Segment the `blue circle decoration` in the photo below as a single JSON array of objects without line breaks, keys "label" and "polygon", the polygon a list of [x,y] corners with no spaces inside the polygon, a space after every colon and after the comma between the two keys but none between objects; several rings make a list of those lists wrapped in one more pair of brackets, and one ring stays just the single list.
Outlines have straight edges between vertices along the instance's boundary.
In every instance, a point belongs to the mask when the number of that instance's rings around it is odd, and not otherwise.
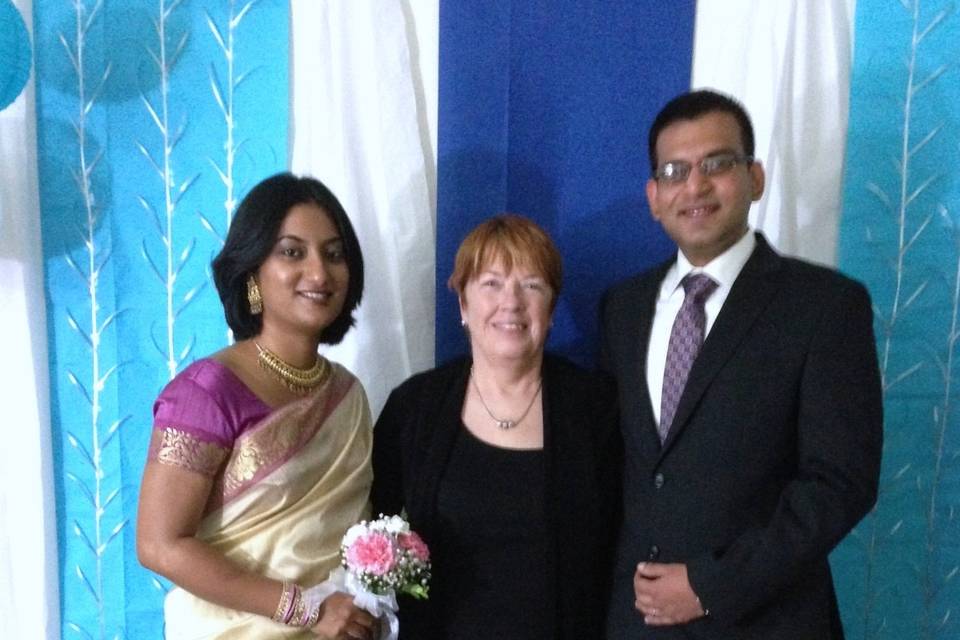
[{"label": "blue circle decoration", "polygon": [[0,0],[0,110],[5,108],[14,101],[24,88],[29,78],[32,61],[32,49],[27,28],[20,13],[10,0]]}]

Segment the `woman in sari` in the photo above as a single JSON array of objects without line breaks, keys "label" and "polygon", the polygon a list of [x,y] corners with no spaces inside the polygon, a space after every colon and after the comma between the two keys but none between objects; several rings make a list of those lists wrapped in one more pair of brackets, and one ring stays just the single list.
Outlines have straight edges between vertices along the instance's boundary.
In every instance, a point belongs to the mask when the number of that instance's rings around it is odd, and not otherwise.
[{"label": "woman in sari", "polygon": [[257,184],[239,205],[223,248],[213,263],[214,280],[236,343],[189,366],[167,385],[155,402],[153,433],[140,494],[136,545],[141,563],[175,583],[164,604],[167,639],[372,638],[375,620],[325,581],[337,564],[340,540],[347,528],[367,515],[372,439],[370,415],[363,387],[347,369],[318,355],[318,344],[337,344],[352,325],[363,287],[363,262],[356,234],[336,197],[317,180],[282,173]]}]

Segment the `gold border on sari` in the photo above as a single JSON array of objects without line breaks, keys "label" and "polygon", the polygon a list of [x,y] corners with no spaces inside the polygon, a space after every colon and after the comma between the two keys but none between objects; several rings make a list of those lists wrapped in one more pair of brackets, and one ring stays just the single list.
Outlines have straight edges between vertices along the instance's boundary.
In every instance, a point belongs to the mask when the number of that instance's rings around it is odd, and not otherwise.
[{"label": "gold border on sari", "polygon": [[215,488],[214,495],[220,495],[225,504],[261,477],[270,473],[303,448],[315,435],[353,386],[355,378],[335,368],[335,373],[311,396],[276,410],[256,428],[244,434],[236,440],[225,465],[219,487]]},{"label": "gold border on sari", "polygon": [[215,443],[205,441],[192,434],[176,427],[169,426],[155,429],[156,436],[151,447],[151,458],[162,464],[179,467],[211,477],[215,476],[222,464],[229,454],[229,450]]}]

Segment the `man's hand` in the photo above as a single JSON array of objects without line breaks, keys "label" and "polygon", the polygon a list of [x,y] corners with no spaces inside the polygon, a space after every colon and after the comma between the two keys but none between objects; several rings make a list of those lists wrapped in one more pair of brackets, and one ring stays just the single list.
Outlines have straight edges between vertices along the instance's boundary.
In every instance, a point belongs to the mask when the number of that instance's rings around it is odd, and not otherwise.
[{"label": "man's hand", "polygon": [[677,563],[667,564],[661,563],[645,562],[638,565],[634,578],[634,586],[636,599],[635,606],[644,616],[644,620],[647,625],[660,626],[683,624],[705,615],[705,611],[689,583],[686,565]]}]

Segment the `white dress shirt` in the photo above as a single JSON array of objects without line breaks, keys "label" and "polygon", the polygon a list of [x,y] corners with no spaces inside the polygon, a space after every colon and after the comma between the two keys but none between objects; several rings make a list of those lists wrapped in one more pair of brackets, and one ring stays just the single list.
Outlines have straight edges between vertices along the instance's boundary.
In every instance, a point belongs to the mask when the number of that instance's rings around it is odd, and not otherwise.
[{"label": "white dress shirt", "polygon": [[680,281],[690,273],[705,273],[719,285],[704,303],[706,319],[705,341],[736,279],[755,248],[756,242],[754,233],[748,229],[744,236],[723,253],[702,267],[694,267],[680,250],[676,261],[666,273],[658,295],[648,348],[646,372],[651,402],[656,421],[659,425],[662,388],[669,340],[675,318],[686,296]]}]

